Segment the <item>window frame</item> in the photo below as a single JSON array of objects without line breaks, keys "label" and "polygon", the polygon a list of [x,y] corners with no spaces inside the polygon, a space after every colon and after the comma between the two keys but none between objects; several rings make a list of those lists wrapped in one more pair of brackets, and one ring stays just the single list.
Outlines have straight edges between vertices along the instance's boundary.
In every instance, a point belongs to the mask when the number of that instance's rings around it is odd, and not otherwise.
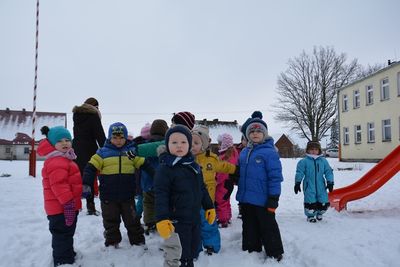
[{"label": "window frame", "polygon": [[348,145],[350,143],[349,134],[349,127],[343,127],[343,143],[344,145]]},{"label": "window frame", "polygon": [[370,85],[366,85],[366,105],[372,105],[374,102],[373,85],[371,83]]},{"label": "window frame", "polygon": [[[382,142],[387,142],[391,141],[392,137],[391,130],[391,120],[389,119],[384,119],[386,120],[382,120]],[[388,122],[388,124],[385,124],[385,122]],[[385,130],[389,129],[388,132]],[[388,133],[388,137],[387,135]]]},{"label": "window frame", "polygon": [[361,144],[362,140],[362,129],[361,125],[354,125],[354,143],[357,144]]},{"label": "window frame", "polygon": [[360,91],[361,90],[357,89],[353,91],[353,109],[357,109],[360,108],[361,102],[360,95]]},{"label": "window frame", "polygon": [[[382,79],[380,83],[381,84],[381,88],[380,92],[381,96],[381,101],[385,101],[390,99],[390,88],[389,79],[390,78],[386,77]],[[384,82],[387,81],[387,83]]]},{"label": "window frame", "polygon": [[342,112],[347,112],[348,110],[348,96],[347,94],[343,94],[342,101]]},{"label": "window frame", "polygon": [[375,137],[376,139],[375,131],[375,127],[374,122],[368,122],[367,125],[367,142],[370,143],[375,143]]}]

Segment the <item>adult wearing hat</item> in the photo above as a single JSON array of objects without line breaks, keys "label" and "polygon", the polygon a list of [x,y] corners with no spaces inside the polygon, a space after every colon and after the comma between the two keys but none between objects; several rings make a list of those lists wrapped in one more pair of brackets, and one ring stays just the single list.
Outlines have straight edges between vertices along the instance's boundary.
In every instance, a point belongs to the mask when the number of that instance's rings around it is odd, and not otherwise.
[{"label": "adult wearing hat", "polygon": [[[106,138],[101,121],[101,114],[99,110],[99,103],[94,97],[89,97],[81,106],[75,106],[72,111],[73,113],[73,122],[74,124],[73,129],[74,137],[72,145],[77,156],[76,163],[78,164],[82,177],[83,175],[83,171],[87,163],[96,152],[98,148],[103,146],[106,140]],[[94,193],[86,199],[87,210],[89,215],[97,215],[94,200]],[[95,192],[94,185],[91,185],[91,192]],[[97,181],[95,181],[96,185]]]}]

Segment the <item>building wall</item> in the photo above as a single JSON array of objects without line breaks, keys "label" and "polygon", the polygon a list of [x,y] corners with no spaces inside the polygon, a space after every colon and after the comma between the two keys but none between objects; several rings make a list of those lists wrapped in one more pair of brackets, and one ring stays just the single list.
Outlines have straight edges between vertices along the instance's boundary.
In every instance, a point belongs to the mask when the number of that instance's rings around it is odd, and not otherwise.
[{"label": "building wall", "polygon": [[[400,144],[400,63],[395,63],[390,66],[368,77],[346,87],[340,90],[338,95],[340,132],[340,144],[341,160],[346,161],[360,160],[363,161],[377,161],[383,158]],[[391,131],[391,140],[383,140],[382,120],[387,120],[390,119]],[[381,100],[381,82],[388,77],[389,85],[389,99],[385,100]],[[368,142],[367,123],[374,123],[375,142]],[[372,86],[373,96],[373,104],[367,104],[367,86]],[[361,126],[361,141],[356,144],[356,133],[355,128],[356,124]],[[356,98],[353,93],[358,90],[359,92],[359,107],[354,107],[354,101]],[[344,128],[347,127],[349,140],[348,144],[344,144]],[[344,111],[343,95],[347,95],[348,103],[348,110]]]}]

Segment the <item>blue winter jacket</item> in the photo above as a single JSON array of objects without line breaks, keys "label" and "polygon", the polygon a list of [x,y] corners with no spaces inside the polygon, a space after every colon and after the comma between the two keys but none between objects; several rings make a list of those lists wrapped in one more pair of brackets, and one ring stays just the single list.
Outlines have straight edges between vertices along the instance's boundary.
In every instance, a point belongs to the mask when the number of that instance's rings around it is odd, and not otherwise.
[{"label": "blue winter jacket", "polygon": [[306,157],[298,162],[296,170],[295,182],[298,183],[303,182],[304,203],[316,203],[314,202],[327,203],[328,201],[328,196],[326,188],[326,182],[334,182],[333,172],[327,160],[322,156],[320,156],[315,159],[308,155]]},{"label": "blue winter jacket", "polygon": [[282,168],[279,156],[275,148],[273,139],[269,138],[263,144],[256,144],[251,147],[247,147],[241,151],[239,158],[240,171],[240,175],[236,200],[242,203],[246,203],[262,207],[266,207],[268,203],[268,196],[280,196],[281,192],[281,182],[283,181]]}]

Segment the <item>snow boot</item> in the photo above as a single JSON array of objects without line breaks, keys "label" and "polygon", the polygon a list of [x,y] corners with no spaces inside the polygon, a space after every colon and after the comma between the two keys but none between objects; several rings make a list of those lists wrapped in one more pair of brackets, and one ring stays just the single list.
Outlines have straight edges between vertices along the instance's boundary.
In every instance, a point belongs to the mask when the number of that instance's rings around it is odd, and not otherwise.
[{"label": "snow boot", "polygon": [[315,223],[318,221],[313,217],[307,217],[307,221],[311,223]]}]

